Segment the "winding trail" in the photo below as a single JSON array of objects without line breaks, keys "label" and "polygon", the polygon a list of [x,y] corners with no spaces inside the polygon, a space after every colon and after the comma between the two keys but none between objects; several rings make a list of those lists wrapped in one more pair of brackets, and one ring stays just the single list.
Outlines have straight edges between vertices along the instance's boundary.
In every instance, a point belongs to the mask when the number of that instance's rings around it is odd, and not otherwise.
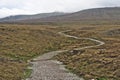
[{"label": "winding trail", "polygon": [[[30,62],[34,65],[32,67],[33,71],[30,77],[31,78],[25,79],[28,80],[84,80],[84,79],[79,77],[74,74],[69,72],[61,62],[53,60],[51,60],[52,57],[60,53],[62,53],[67,51],[69,50],[61,50],[57,51],[54,51],[44,54],[43,55],[38,57],[33,60],[33,62]],[[80,48],[76,48],[76,50],[79,50],[89,48],[96,47],[106,44],[103,42],[95,39],[89,38],[80,38],[78,37],[65,34],[67,32],[72,31],[70,30],[66,30],[68,31],[64,31],[57,33],[66,37],[70,37],[76,39],[84,39],[93,41],[99,43],[98,45],[90,46],[88,46]]]}]

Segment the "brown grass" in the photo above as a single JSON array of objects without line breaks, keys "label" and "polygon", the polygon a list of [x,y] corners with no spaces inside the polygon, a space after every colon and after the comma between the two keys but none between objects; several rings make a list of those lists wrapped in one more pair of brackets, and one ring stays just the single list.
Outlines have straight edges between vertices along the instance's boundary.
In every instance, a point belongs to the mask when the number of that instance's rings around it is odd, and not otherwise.
[{"label": "brown grass", "polygon": [[[82,53],[78,52],[77,54],[72,54],[69,52],[61,54],[57,56],[55,56],[55,60],[56,59],[64,63],[68,69],[80,76],[84,77],[87,80],[91,79],[102,80],[119,80],[120,78],[120,46],[120,35],[118,31],[119,31],[120,27],[120,25],[98,25],[94,26],[90,25],[83,25],[85,26],[79,25],[75,25],[75,24],[71,27],[73,30],[74,31],[67,33],[69,34],[81,37],[89,37],[97,39],[105,42],[106,44],[102,46],[94,48],[84,50],[86,51]],[[108,33],[112,33],[112,35],[108,35]]]},{"label": "brown grass", "polygon": [[[69,24],[62,24],[62,23],[59,25],[30,25],[4,24],[0,24],[0,80],[20,80],[25,77],[24,76],[24,72],[25,72],[28,65],[27,60],[30,60],[35,57],[44,53],[51,51],[62,49],[67,49],[71,50],[78,47],[82,47],[97,44],[93,42],[86,40],[76,40],[71,38],[67,38],[57,34],[57,32],[62,31],[69,30],[73,30],[73,31],[66,34],[69,34],[74,35],[80,37],[89,37],[97,39],[106,42],[106,44],[102,46],[96,48],[86,49],[85,52],[81,53],[79,52],[75,54],[71,54],[70,52],[64,53],[57,56],[55,58],[63,62],[66,66],[69,69],[73,72],[80,76],[84,77],[86,80],[90,79],[105,80],[119,80],[120,78],[120,68],[119,70],[120,64],[120,55],[119,57],[120,49],[119,51],[120,47],[119,48],[120,42],[120,37],[119,33],[120,25],[82,25],[77,23]],[[101,52],[101,49],[105,50]],[[117,29],[117,34],[116,32]]]},{"label": "brown grass", "polygon": [[82,43],[81,42],[85,44],[83,45],[93,45],[94,43],[89,44],[87,41],[82,41],[76,40],[69,38],[67,38],[58,34],[57,33],[57,32],[65,30],[67,30],[67,28],[63,27],[54,26],[46,25],[26,25],[8,24],[1,24],[0,27],[0,80],[20,80],[25,77],[23,76],[25,75],[24,72],[25,72],[28,65],[27,60],[30,60],[35,57],[44,53],[51,51],[62,49],[72,49],[77,46],[84,46],[80,44]]}]

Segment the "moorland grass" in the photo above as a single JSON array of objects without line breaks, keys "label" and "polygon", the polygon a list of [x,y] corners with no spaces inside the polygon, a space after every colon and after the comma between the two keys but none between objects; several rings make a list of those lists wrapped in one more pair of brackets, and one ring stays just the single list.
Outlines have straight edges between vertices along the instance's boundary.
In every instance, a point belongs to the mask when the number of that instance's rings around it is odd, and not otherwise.
[{"label": "moorland grass", "polygon": [[118,31],[119,31],[120,27],[120,25],[103,25],[105,24],[97,25],[83,25],[83,26],[79,24],[80,25],[72,24],[73,25],[69,27],[72,28],[73,31],[66,33],[68,34],[80,37],[85,37],[94,38],[105,42],[105,44],[103,46],[87,49],[82,53],[81,54],[79,50],[78,53],[74,54],[71,55],[71,52],[68,52],[60,54],[54,57],[54,59],[56,59],[64,63],[69,70],[81,77],[84,77],[85,79],[86,80],[94,79],[97,80],[119,80],[120,78],[120,60],[119,61],[120,55],[119,57],[120,53],[120,35]]},{"label": "moorland grass", "polygon": [[[22,24],[24,25],[18,24],[0,24],[0,80],[20,80],[29,76],[30,76],[31,70],[30,70],[26,68],[30,65],[29,64],[27,61],[32,59],[43,54],[44,53],[57,50],[64,49],[70,49],[68,50],[75,48],[73,47],[78,47],[85,45],[93,45],[94,43],[81,40],[77,40],[69,38],[67,38],[63,36],[58,34],[59,31],[63,31],[69,29],[63,26],[64,27],[62,27],[48,25],[36,25]],[[82,44],[83,42],[83,45]]]}]

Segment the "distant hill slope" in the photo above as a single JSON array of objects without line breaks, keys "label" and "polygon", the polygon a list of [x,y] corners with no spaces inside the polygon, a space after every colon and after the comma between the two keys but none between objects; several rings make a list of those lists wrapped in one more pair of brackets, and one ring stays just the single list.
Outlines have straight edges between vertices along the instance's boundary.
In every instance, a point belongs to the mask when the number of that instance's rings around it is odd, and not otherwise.
[{"label": "distant hill slope", "polygon": [[14,21],[14,20],[18,22],[23,22],[32,23],[47,22],[62,22],[67,21],[65,22],[76,21],[94,21],[101,20],[106,21],[104,20],[108,21],[106,20],[113,21],[119,21],[120,19],[120,7],[109,7],[105,8],[98,8],[88,9],[73,13],[66,13],[68,14],[62,13],[48,13],[44,14],[32,15],[23,15],[8,17],[1,20],[3,21],[7,20],[8,21]]},{"label": "distant hill slope", "polygon": [[54,16],[63,15],[66,13],[58,12],[54,12],[52,13],[44,13],[32,15],[20,15],[10,16],[0,19],[1,22],[11,22],[15,21],[28,20],[38,19],[43,18]]},{"label": "distant hill slope", "polygon": [[44,22],[59,21],[69,21],[67,22],[72,21],[89,21],[93,20],[91,21],[98,20],[111,20],[109,21],[116,20],[120,20],[120,7],[109,7],[105,8],[97,8],[84,10],[77,12],[63,15],[51,17],[44,18],[38,19],[28,20],[28,22]]}]

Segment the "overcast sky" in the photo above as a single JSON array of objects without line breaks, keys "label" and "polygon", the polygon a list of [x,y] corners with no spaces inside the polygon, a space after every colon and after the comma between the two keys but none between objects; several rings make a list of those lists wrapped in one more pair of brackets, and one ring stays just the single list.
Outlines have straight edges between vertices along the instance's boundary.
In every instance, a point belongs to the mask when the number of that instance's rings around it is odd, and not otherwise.
[{"label": "overcast sky", "polygon": [[91,8],[102,7],[119,7],[120,5],[120,0],[0,0],[0,18],[11,15],[27,14],[45,13],[50,12],[56,12],[54,11],[59,12],[57,11],[62,12],[74,12],[79,11],[85,9]]}]

